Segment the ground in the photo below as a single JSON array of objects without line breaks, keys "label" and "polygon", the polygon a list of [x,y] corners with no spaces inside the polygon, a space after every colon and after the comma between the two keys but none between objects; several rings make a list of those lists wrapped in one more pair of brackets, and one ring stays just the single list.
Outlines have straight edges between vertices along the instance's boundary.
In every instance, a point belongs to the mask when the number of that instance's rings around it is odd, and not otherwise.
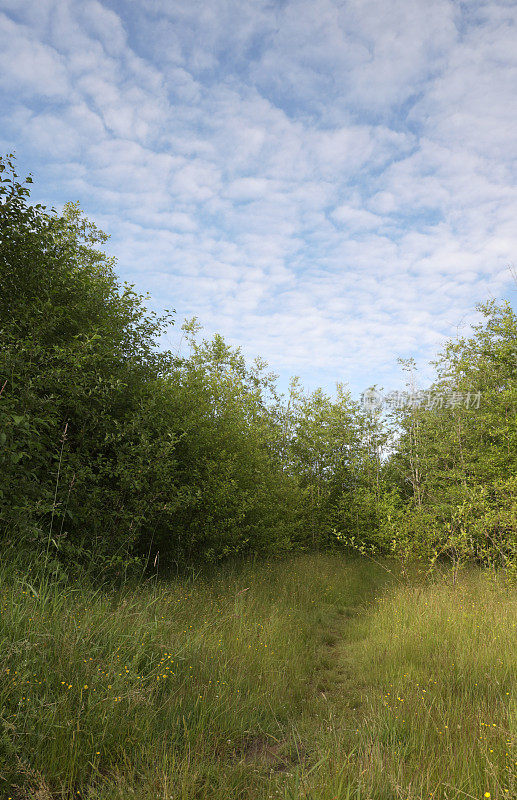
[{"label": "ground", "polygon": [[2,612],[0,773],[5,797],[29,799],[148,800],[172,798],[328,800],[454,800],[462,798],[517,798],[516,743],[517,592],[503,577],[471,569],[454,584],[445,571],[424,580],[414,571],[404,578],[393,563],[351,559],[339,555],[305,555],[284,559],[228,565],[193,580],[153,581],[107,593],[78,583],[66,586],[42,585],[26,575],[4,574]]}]

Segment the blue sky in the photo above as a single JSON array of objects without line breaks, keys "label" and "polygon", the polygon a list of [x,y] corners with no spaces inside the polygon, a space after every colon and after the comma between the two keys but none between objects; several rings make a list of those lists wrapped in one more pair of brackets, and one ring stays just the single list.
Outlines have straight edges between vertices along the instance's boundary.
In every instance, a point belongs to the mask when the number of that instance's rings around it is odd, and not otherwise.
[{"label": "blue sky", "polygon": [[517,3],[497,1],[459,3],[448,0],[165,0],[0,0],[0,150],[16,150],[20,171],[35,174],[34,197],[55,206],[77,199],[89,216],[111,235],[110,251],[117,256],[119,275],[151,293],[155,308],[176,308],[178,323],[166,343],[178,347],[181,319],[197,316],[208,334],[218,331],[250,357],[263,356],[283,380],[297,373],[310,388],[345,380],[356,393],[373,383],[396,389],[400,382],[397,356],[414,356],[421,364],[434,355],[444,338],[467,332],[475,304],[490,297],[516,298],[507,265],[516,262],[517,220]]}]

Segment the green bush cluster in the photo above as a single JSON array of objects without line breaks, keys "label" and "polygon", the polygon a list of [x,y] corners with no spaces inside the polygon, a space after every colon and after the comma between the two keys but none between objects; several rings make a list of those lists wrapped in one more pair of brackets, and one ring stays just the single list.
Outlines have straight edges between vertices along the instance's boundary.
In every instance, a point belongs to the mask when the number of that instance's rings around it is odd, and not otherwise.
[{"label": "green bush cluster", "polygon": [[12,157],[0,163],[0,390],[0,523],[4,548],[42,553],[58,569],[87,563],[118,571],[137,562],[180,567],[198,558],[214,559],[251,550],[287,550],[297,525],[297,484],[280,464],[275,423],[266,402],[271,380],[260,363],[248,368],[239,352],[228,347],[220,337],[200,343],[195,340],[195,325],[186,326],[191,345],[190,357],[181,359],[158,349],[157,341],[173,318],[168,312],[160,318],[146,309],[146,298],[116,280],[113,261],[101,250],[107,236],[84,218],[76,204],[67,204],[62,215],[30,203],[28,183],[18,181]]},{"label": "green bush cluster", "polygon": [[[449,397],[448,406],[407,410],[399,420],[401,432],[389,466],[404,504],[406,549],[410,549],[414,541],[425,544],[424,551],[434,559],[447,556],[457,565],[468,560],[514,569],[517,557],[517,316],[509,304],[492,301],[478,307],[481,317],[470,336],[450,341],[436,360],[437,380],[430,390],[436,396]],[[476,403],[454,402],[454,398],[467,398],[478,397]]]},{"label": "green bush cluster", "polygon": [[[295,548],[348,547],[366,554],[393,552],[405,561],[420,556],[432,562],[447,556],[457,565],[469,560],[515,568],[517,547],[517,316],[508,303],[480,306],[482,320],[469,337],[449,341],[436,361],[437,381],[429,389],[431,396],[453,397],[478,396],[479,402],[412,405],[387,413],[360,405],[340,383],[332,397],[319,389],[308,395],[294,378],[286,397],[279,395],[275,378],[259,358],[251,366],[217,334],[212,340],[200,339],[196,320],[183,325],[189,353],[181,358],[159,348],[159,340],[174,318],[170,311],[159,317],[147,309],[147,298],[116,279],[114,260],[102,250],[108,237],[85,218],[77,204],[68,203],[61,214],[30,203],[29,184],[18,180],[12,156],[0,161],[0,527],[4,551],[39,553],[57,571],[87,564],[119,573],[131,567],[181,569],[200,560],[216,561],[236,554],[284,552]],[[411,374],[409,387],[415,383],[413,362],[403,364]]]}]

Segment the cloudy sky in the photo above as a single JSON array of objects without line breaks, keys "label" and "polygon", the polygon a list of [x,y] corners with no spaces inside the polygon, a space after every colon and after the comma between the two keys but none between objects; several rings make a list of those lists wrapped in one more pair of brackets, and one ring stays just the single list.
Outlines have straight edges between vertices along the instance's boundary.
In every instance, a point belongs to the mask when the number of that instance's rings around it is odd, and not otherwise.
[{"label": "cloudy sky", "polygon": [[[0,150],[16,150],[20,171],[34,173],[34,196],[54,206],[77,199],[90,217],[112,235],[110,250],[117,256],[120,276],[151,292],[154,307],[176,308],[178,320],[196,315],[209,334],[217,330],[251,356],[261,354],[280,375],[300,374],[308,387],[345,380],[355,392],[374,382],[392,389],[398,379],[397,356],[431,357],[445,337],[466,331],[475,304],[491,296],[516,298],[507,265],[517,261],[517,193],[515,180],[517,147],[517,3],[501,0],[199,0],[0,0]],[[178,331],[172,331],[168,343],[178,345]]]}]

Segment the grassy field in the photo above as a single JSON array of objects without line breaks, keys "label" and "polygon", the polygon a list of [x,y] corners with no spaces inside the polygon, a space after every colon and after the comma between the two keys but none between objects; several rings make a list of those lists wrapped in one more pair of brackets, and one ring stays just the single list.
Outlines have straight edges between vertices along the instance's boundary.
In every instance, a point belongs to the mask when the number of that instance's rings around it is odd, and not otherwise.
[{"label": "grassy field", "polygon": [[446,574],[429,582],[402,582],[383,565],[322,555],[306,555],[286,560],[224,567],[210,577],[154,583],[107,593],[76,586],[40,589],[33,581],[5,573],[1,590],[0,710],[0,797],[23,799],[135,800],[265,798],[332,800],[427,800],[473,798],[517,798],[516,761],[517,592],[498,578],[478,572],[467,573],[453,587]]}]

